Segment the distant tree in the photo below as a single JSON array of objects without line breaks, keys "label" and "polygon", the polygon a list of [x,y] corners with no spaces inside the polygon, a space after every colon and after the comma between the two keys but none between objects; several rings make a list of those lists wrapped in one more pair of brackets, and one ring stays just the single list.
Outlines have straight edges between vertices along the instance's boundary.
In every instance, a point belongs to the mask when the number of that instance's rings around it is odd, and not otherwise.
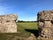
[{"label": "distant tree", "polygon": [[18,20],[18,22],[24,22],[19,20]]},{"label": "distant tree", "polygon": [[21,22],[25,23],[29,22],[27,23],[32,22],[38,22],[36,21],[27,21],[19,20],[16,22]]}]

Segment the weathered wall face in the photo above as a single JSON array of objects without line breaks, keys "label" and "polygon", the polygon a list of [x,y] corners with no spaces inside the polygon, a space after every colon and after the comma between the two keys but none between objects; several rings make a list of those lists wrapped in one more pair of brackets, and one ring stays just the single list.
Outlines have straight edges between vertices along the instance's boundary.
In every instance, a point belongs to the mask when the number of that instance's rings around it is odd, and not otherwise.
[{"label": "weathered wall face", "polygon": [[[39,28],[41,32],[39,34],[41,38],[51,38],[53,37],[53,11],[52,10],[50,11],[43,11],[38,13],[38,26],[39,24],[38,28]],[[45,40],[46,40],[47,39],[45,39]]]},{"label": "weathered wall face", "polygon": [[12,33],[17,32],[17,27],[16,22],[17,16],[14,14],[10,14],[12,15],[1,15],[0,18],[0,33]]}]

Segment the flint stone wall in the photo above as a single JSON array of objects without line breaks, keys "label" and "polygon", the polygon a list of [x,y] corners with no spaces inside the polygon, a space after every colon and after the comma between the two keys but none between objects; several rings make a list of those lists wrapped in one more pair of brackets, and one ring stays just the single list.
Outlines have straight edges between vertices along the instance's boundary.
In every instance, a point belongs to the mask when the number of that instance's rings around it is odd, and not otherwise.
[{"label": "flint stone wall", "polygon": [[17,16],[14,14],[10,14],[12,15],[0,15],[0,33],[12,33],[17,32],[17,27],[16,22]]},{"label": "flint stone wall", "polygon": [[[39,31],[39,35],[41,38],[53,38],[53,10],[48,10],[50,11],[43,11],[38,13],[38,24],[39,26],[38,25]],[[45,40],[46,40],[47,39],[45,39]]]}]

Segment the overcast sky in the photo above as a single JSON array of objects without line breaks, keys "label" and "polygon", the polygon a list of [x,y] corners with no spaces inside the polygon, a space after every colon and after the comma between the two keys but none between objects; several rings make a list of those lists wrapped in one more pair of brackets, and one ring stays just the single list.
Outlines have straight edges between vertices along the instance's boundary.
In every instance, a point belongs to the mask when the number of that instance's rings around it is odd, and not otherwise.
[{"label": "overcast sky", "polygon": [[39,11],[46,10],[53,10],[53,0],[0,0],[0,15],[15,14],[19,15],[18,16],[18,20],[31,21],[36,21],[37,19],[37,14]]}]

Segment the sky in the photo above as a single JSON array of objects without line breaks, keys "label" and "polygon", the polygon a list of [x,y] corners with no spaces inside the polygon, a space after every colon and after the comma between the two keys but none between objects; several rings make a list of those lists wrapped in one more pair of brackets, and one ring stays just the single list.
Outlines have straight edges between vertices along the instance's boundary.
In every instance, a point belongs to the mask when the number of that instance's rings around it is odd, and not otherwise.
[{"label": "sky", "polygon": [[12,14],[16,14],[18,16],[18,20],[29,21],[36,21],[37,19],[37,13],[44,10],[53,10],[53,0],[0,0],[0,15],[5,15]]}]

